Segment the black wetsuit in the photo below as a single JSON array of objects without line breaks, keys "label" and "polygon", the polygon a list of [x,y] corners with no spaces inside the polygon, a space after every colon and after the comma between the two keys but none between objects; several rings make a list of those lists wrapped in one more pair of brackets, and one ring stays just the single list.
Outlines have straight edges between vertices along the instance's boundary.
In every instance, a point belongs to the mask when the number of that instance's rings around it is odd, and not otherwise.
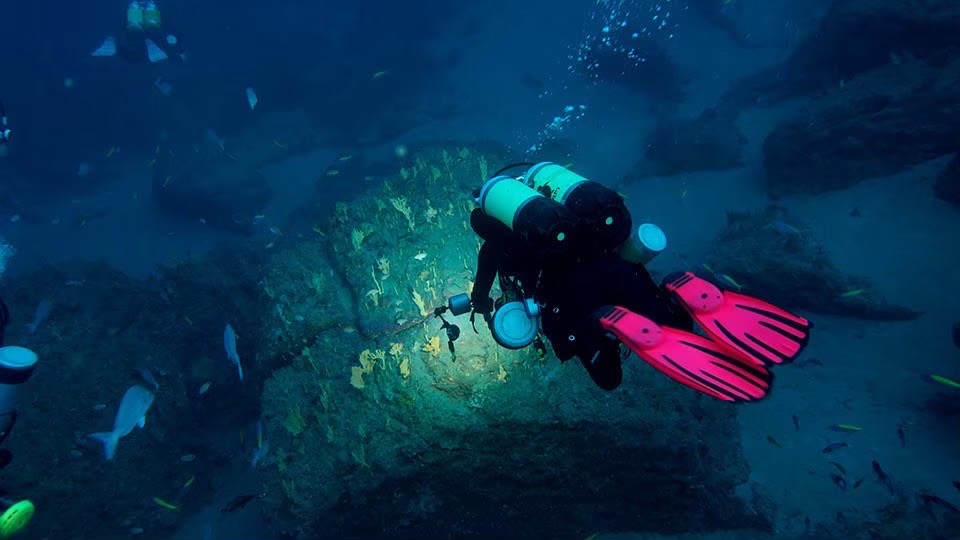
[{"label": "black wetsuit", "polygon": [[[6,439],[9,435],[16,421],[16,411],[15,410],[6,414],[0,415],[0,446],[4,443]],[[0,347],[3,346],[5,335],[5,329],[9,321],[9,312],[5,303],[0,298]],[[9,464],[12,459],[12,455],[10,451],[6,449],[0,449],[0,470]],[[0,108],[2,108],[2,104],[0,104]],[[2,113],[2,109],[0,109],[0,113]]]},{"label": "black wetsuit", "polygon": [[505,225],[476,209],[471,216],[471,223],[476,233],[485,241],[480,250],[475,283],[471,298],[477,311],[482,313],[490,306],[489,293],[496,276],[517,276],[525,295],[534,297],[542,308],[542,329],[561,362],[577,356],[597,385],[606,390],[616,389],[623,380],[619,342],[606,336],[595,321],[594,313],[603,306],[618,305],[649,318],[660,325],[690,331],[693,327],[693,321],[686,312],[665,294],[642,265],[632,264],[615,253],[605,253],[567,260],[545,260],[530,246],[519,240]]}]

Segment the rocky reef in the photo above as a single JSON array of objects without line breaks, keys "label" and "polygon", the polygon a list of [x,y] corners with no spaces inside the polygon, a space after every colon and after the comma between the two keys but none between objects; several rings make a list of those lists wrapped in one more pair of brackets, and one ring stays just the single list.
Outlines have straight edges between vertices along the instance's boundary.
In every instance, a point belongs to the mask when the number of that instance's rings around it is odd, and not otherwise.
[{"label": "rocky reef", "polygon": [[[468,321],[446,318],[463,329],[452,348],[443,325],[433,312],[449,295],[470,290],[478,243],[467,222],[474,188],[510,156],[499,147],[479,144],[468,148],[440,145],[420,148],[377,189],[326,214],[311,203],[296,214],[283,236],[170,262],[149,280],[137,281],[103,266],[54,264],[5,282],[5,298],[15,315],[6,342],[34,348],[42,361],[30,385],[37,390],[7,444],[16,457],[4,471],[4,487],[11,495],[29,497],[42,509],[57,508],[30,526],[34,535],[115,538],[168,536],[182,523],[184,509],[207,506],[217,492],[219,475],[238,466],[248,467],[259,443],[253,425],[260,418],[269,452],[256,466],[265,496],[256,500],[277,531],[289,538],[372,535],[390,537],[585,536],[600,529],[684,532],[767,527],[767,522],[733,494],[749,475],[735,432],[735,410],[699,396],[637,361],[628,361],[624,387],[610,394],[596,388],[578,363],[498,348],[481,321],[475,334]],[[88,433],[110,429],[121,395],[136,383],[157,395],[144,427],[121,439],[115,459],[107,461]],[[244,379],[225,358],[223,332],[228,321],[235,330]],[[44,299],[52,307],[33,335],[20,329]]]},{"label": "rocky reef", "polygon": [[[747,294],[755,295],[786,308],[801,309],[816,313],[841,315],[872,320],[909,320],[917,317],[920,313],[906,307],[892,304],[882,298],[865,277],[846,275],[836,268],[808,229],[777,208],[766,212],[751,214],[729,213],[727,228],[713,241],[713,249],[707,257],[706,271],[724,288],[741,289]],[[733,277],[733,284],[722,276]]]},{"label": "rocky reef", "polygon": [[960,134],[960,66],[959,59],[944,66],[933,66],[917,61],[886,65],[859,76],[813,101],[803,113],[778,125],[764,142],[764,165],[770,190],[782,193],[814,193],[847,187],[865,179],[894,174],[925,161],[956,151],[956,142]]},{"label": "rocky reef", "polygon": [[[340,328],[320,333],[312,344],[297,350],[293,364],[277,371],[264,388],[263,407],[271,453],[261,474],[267,495],[262,503],[280,531],[293,539],[323,536],[433,537],[550,536],[565,538],[587,535],[601,523],[605,529],[680,532],[765,525],[733,495],[733,488],[746,480],[747,469],[732,431],[734,410],[700,398],[637,363],[628,366],[624,389],[609,395],[595,388],[578,364],[538,357],[532,350],[508,351],[497,347],[481,321],[475,334],[466,320],[446,319],[462,326],[462,337],[452,345],[433,309],[451,295],[470,290],[478,243],[468,224],[471,191],[509,156],[470,148],[424,147],[384,188],[338,208],[328,226],[317,226],[316,241],[327,244],[327,253],[313,252],[317,265],[330,264],[346,284],[353,312]],[[270,318],[278,333],[286,332],[285,322]],[[496,521],[489,518],[492,507],[498,509]],[[293,308],[289,313],[313,313]]]}]

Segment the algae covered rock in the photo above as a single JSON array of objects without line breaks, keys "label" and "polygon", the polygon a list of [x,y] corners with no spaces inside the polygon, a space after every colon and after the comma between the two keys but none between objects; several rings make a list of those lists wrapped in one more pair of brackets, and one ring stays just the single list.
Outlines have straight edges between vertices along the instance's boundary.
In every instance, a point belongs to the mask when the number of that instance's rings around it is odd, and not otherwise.
[{"label": "algae covered rock", "polygon": [[[836,90],[813,101],[808,110],[779,124],[764,142],[764,166],[770,188],[778,193],[814,193],[845,188],[865,179],[895,174],[923,162],[955,152],[960,127],[960,60],[945,66],[936,66],[915,62],[891,64],[863,75]],[[942,196],[949,194],[949,189],[942,189]]]},{"label": "algae covered rock", "polygon": [[[780,211],[773,210],[755,214],[730,213],[727,227],[715,240],[705,268],[725,288],[741,288],[744,293],[757,296],[788,309],[802,309],[817,313],[843,315],[872,320],[904,320],[916,318],[920,313],[906,307],[891,304],[882,297],[865,277],[847,275],[835,267],[822,247],[806,228]],[[732,277],[736,284],[729,282],[723,275]]]},{"label": "algae covered rock", "polygon": [[762,525],[733,493],[749,474],[739,448],[734,409],[700,396],[660,375],[637,359],[628,359],[624,387],[608,394],[595,387],[579,363],[539,357],[531,350],[510,351],[497,347],[482,320],[474,333],[466,316],[445,318],[461,327],[461,337],[451,345],[442,322],[431,311],[449,295],[470,290],[478,242],[467,221],[472,205],[470,194],[507,156],[460,148],[431,147],[420,150],[387,186],[337,210],[326,233],[332,265],[347,283],[356,307],[356,332],[322,328],[311,345],[297,350],[292,364],[276,371],[263,390],[262,411],[271,452],[259,469],[265,495],[261,503],[280,533],[290,538],[345,537],[586,537],[597,529],[681,532]]},{"label": "algae covered rock", "polygon": [[609,395],[594,387],[576,361],[561,365],[556,359],[541,360],[529,351],[498,351],[489,335],[465,331],[453,360],[437,320],[381,342],[347,343],[335,334],[325,335],[293,366],[279,370],[264,388],[263,407],[272,452],[260,474],[266,494],[263,504],[280,532],[293,538],[340,537],[563,537],[585,533],[603,523],[603,529],[675,532],[759,525],[732,492],[748,475],[736,434],[735,409],[699,396],[631,359],[623,389]]}]

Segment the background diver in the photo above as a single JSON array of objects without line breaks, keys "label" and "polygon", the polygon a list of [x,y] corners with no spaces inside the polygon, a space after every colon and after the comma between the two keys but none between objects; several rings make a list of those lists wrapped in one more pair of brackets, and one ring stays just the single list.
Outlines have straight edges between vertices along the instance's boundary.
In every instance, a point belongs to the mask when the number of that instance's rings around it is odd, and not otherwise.
[{"label": "background diver", "polygon": [[[534,343],[542,349],[541,332],[549,341],[561,362],[577,356],[595,383],[606,391],[617,388],[622,380],[622,344],[672,379],[720,400],[738,402],[758,400],[768,394],[772,378],[769,366],[793,361],[807,345],[811,322],[757,299],[721,289],[689,272],[672,274],[658,287],[644,266],[666,247],[666,237],[658,227],[647,223],[635,228],[620,194],[553,163],[521,164],[501,168],[475,195],[479,206],[471,215],[471,227],[484,240],[479,253],[473,293],[450,298],[448,309],[455,315],[472,311],[486,319],[498,344],[514,350]],[[495,303],[489,296],[497,276],[503,296]],[[528,168],[517,178],[501,173],[519,167]],[[696,321],[709,338],[692,333]]]},{"label": "background diver", "polygon": [[186,59],[182,47],[182,39],[179,33],[172,30],[154,0],[132,0],[127,7],[125,26],[118,39],[113,36],[106,37],[103,42],[91,55],[99,57],[111,57],[119,55],[132,63],[157,63],[172,57]]},{"label": "background diver", "polygon": [[[37,355],[28,349],[14,346],[3,346],[6,327],[10,320],[9,311],[5,303],[0,298],[0,447],[6,442],[17,420],[17,408],[19,391],[32,375],[37,361]],[[12,537],[25,528],[32,519],[35,509],[33,503],[28,500],[17,500],[10,497],[6,490],[0,487],[0,540],[5,540]],[[0,448],[0,469],[9,465],[13,457],[11,452],[5,448]]]}]

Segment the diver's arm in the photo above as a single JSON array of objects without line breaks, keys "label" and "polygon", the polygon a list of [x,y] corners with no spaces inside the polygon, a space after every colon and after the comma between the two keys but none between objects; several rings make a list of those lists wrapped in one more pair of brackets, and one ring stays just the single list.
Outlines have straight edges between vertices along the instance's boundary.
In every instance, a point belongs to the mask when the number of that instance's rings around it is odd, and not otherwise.
[{"label": "diver's arm", "polygon": [[495,243],[487,241],[481,247],[478,255],[477,268],[473,289],[471,293],[471,300],[476,311],[487,314],[492,311],[493,305],[490,293],[497,274],[501,255],[496,248]]}]

